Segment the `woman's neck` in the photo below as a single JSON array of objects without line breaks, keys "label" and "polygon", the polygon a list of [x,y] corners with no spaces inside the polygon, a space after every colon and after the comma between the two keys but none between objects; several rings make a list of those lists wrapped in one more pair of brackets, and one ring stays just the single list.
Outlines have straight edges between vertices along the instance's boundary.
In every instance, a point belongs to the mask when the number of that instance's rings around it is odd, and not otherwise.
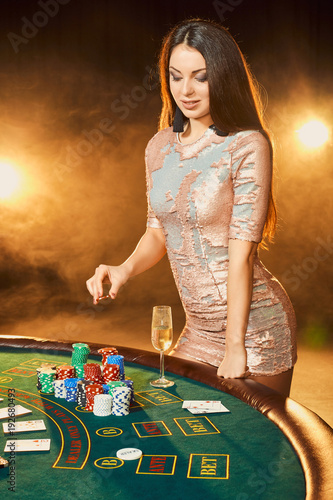
[{"label": "woman's neck", "polygon": [[210,116],[205,120],[197,120],[189,119],[184,128],[184,132],[180,133],[180,140],[183,142],[193,142],[202,136],[209,126],[213,124],[211,117]]}]

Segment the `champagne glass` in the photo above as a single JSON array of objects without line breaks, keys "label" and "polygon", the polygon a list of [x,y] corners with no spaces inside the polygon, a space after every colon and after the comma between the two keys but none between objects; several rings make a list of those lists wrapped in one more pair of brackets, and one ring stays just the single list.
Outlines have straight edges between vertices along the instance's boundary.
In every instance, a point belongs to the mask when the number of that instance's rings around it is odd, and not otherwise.
[{"label": "champagne glass", "polygon": [[167,380],[164,376],[164,351],[168,350],[172,343],[173,336],[172,315],[170,306],[155,306],[153,309],[152,321],[151,338],[152,344],[155,349],[160,351],[160,375],[159,379],[150,382],[151,385],[155,387],[168,387],[174,385],[174,382]]}]

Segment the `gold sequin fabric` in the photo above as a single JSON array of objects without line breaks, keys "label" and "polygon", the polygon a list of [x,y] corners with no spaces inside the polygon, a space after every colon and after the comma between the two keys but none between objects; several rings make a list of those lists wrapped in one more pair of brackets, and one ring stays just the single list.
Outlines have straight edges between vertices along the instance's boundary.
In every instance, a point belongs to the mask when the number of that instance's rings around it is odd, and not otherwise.
[{"label": "gold sequin fabric", "polygon": [[[170,127],[157,133],[150,141],[146,149],[146,165],[148,208],[148,227],[162,228],[165,236],[168,258],[186,315],[186,323],[175,347],[175,351],[218,367],[224,356],[227,313],[228,245],[231,238],[260,243],[267,212],[271,175],[271,163],[269,147],[266,138],[258,131],[243,131],[223,137],[217,135],[211,127],[194,143],[184,145]],[[245,343],[250,373],[254,375],[274,375],[290,369],[296,361],[296,323],[293,307],[283,287],[264,266],[257,255],[254,260],[253,292]]]}]

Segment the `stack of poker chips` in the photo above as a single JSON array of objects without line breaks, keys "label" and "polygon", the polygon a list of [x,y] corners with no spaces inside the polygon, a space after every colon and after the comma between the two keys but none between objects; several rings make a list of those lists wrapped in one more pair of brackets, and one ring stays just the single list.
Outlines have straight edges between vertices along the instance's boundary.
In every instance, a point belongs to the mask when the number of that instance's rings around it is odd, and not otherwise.
[{"label": "stack of poker chips", "polygon": [[40,391],[41,389],[41,383],[39,377],[39,375],[42,369],[42,367],[40,367],[36,369],[37,375],[37,383],[36,385],[38,390]]},{"label": "stack of poker chips", "polygon": [[40,390],[41,390],[41,383],[39,379],[39,375],[42,370],[45,369],[50,369],[54,370],[56,369],[56,365],[49,363],[42,363],[40,367],[36,369],[37,375],[37,389]]},{"label": "stack of poker chips", "polygon": [[89,384],[90,385],[94,383],[92,381],[84,380],[80,380],[77,385],[77,394],[76,396],[78,405],[85,407],[86,405],[86,388]]},{"label": "stack of poker chips", "polygon": [[89,380],[98,383],[102,383],[103,380],[101,370],[101,366],[97,363],[87,363],[85,364],[84,365],[84,378],[85,380]]},{"label": "stack of poker chips", "polygon": [[77,385],[80,379],[76,378],[69,378],[64,381],[66,390],[66,401],[71,402],[76,402],[77,400]]},{"label": "stack of poker chips", "polygon": [[133,380],[127,379],[128,380],[124,380],[125,385],[131,389],[131,397],[130,402],[132,403],[134,399],[134,384]]},{"label": "stack of poker chips", "polygon": [[98,394],[94,396],[93,414],[97,416],[106,416],[111,415],[112,411],[112,399],[111,395],[107,394]]},{"label": "stack of poker chips", "polygon": [[109,388],[109,394],[113,395],[113,392],[114,388],[119,387],[126,387],[125,381],[111,381],[107,383],[107,384]]},{"label": "stack of poker chips", "polygon": [[75,376],[75,370],[73,366],[69,365],[62,365],[58,367],[57,366],[56,372],[58,381],[59,380],[63,380],[69,378],[74,378]]},{"label": "stack of poker chips", "polygon": [[76,377],[80,378],[84,378],[84,365],[75,365],[74,367],[75,369],[75,373]]},{"label": "stack of poker chips", "polygon": [[129,410],[131,397],[131,389],[128,387],[115,387],[113,390],[112,413],[112,415],[119,416],[124,416],[129,414]]},{"label": "stack of poker chips", "polygon": [[66,393],[65,380],[54,380],[53,384],[54,388],[54,394],[56,398],[66,398]]},{"label": "stack of poker chips", "polygon": [[118,353],[117,349],[114,347],[106,347],[98,350],[98,353],[102,355],[102,363],[103,367],[107,364],[107,360],[108,356],[113,355],[117,355]]},{"label": "stack of poker chips", "polygon": [[94,403],[94,397],[99,394],[103,394],[103,386],[100,384],[96,384],[94,383],[87,386],[86,387],[86,402],[85,409],[88,411],[93,411]]},{"label": "stack of poker chips", "polygon": [[76,376],[79,377],[83,377],[84,375],[84,366],[87,362],[90,351],[90,349],[88,345],[84,343],[74,343],[73,345],[72,343],[73,351],[71,361],[71,365],[75,368]]},{"label": "stack of poker chips", "polygon": [[41,386],[40,392],[46,394],[53,394],[54,390],[53,383],[56,378],[56,370],[48,368],[45,368],[40,371],[39,375],[39,379]]},{"label": "stack of poker chips", "polygon": [[119,365],[120,376],[120,380],[124,380],[125,379],[124,360],[124,356],[120,355],[111,355],[107,357],[107,364],[114,364]]},{"label": "stack of poker chips", "polygon": [[105,383],[109,383],[108,382],[120,380],[120,366],[117,364],[106,364],[103,368],[103,376]]}]

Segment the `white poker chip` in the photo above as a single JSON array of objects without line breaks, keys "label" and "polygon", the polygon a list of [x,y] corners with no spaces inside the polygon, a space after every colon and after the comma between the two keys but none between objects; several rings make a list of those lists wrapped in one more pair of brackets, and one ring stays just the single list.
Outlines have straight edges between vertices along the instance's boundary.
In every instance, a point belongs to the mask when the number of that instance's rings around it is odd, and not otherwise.
[{"label": "white poker chip", "polygon": [[117,458],[119,458],[123,460],[134,460],[138,459],[142,456],[142,452],[140,449],[132,448],[125,448],[118,450],[116,454]]}]

